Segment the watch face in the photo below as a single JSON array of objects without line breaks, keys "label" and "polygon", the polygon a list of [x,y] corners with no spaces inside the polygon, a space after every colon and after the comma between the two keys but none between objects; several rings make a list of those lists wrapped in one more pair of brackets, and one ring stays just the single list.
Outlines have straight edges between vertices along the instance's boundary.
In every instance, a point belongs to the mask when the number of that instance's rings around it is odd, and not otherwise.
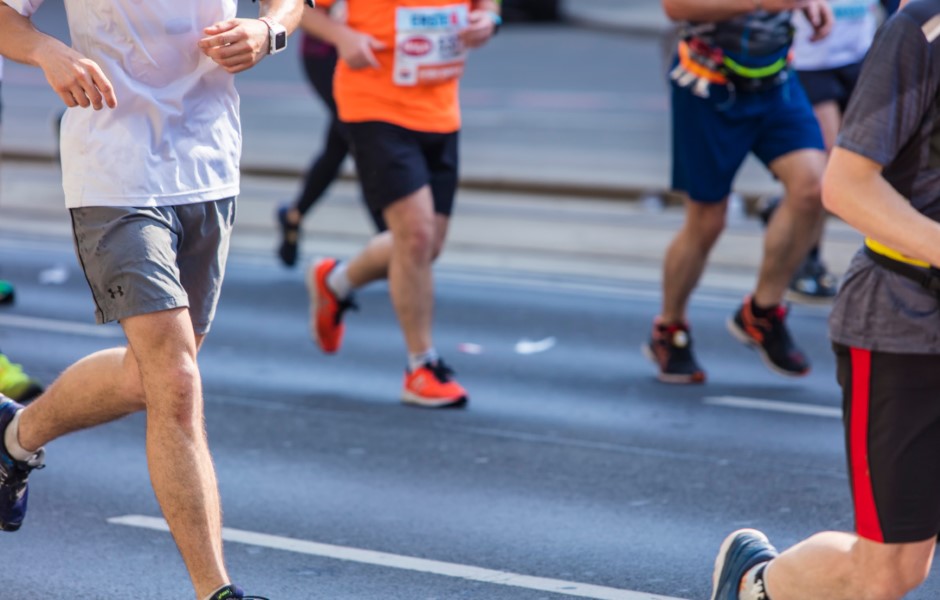
[{"label": "watch face", "polygon": [[275,49],[278,50],[284,49],[286,47],[287,39],[287,35],[286,31],[281,31],[275,34]]}]

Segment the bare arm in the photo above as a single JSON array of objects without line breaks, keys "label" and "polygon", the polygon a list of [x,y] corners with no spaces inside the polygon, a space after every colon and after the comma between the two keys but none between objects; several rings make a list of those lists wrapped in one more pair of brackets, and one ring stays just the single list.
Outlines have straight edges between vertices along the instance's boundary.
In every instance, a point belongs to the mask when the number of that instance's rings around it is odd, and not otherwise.
[{"label": "bare arm", "polygon": [[259,13],[259,17],[265,17],[270,18],[284,26],[289,34],[293,33],[299,25],[304,9],[305,4],[303,0],[260,0]]},{"label": "bare arm", "polygon": [[7,5],[0,1],[0,54],[15,61],[41,68],[50,86],[69,107],[94,107],[96,111],[106,105],[113,108],[118,104],[111,83],[96,63],[54,38],[38,31],[29,18],[23,16]]},{"label": "bare arm", "polygon": [[940,266],[940,224],[921,214],[882,177],[882,165],[855,153],[836,146],[831,155],[823,182],[823,200],[826,208],[843,219],[864,234],[909,257]]},{"label": "bare arm", "polygon": [[492,15],[500,15],[500,4],[494,0],[474,0],[467,28],[460,33],[463,44],[469,48],[479,48],[488,42],[496,32],[496,25]]},{"label": "bare arm", "polygon": [[[251,68],[263,59],[268,53],[269,34],[268,26],[259,19],[234,18],[214,24],[204,29],[204,37],[198,44],[202,52],[230,73],[237,73]],[[260,0],[259,17],[266,17],[284,26],[289,35],[298,27],[303,9],[303,0]]]}]

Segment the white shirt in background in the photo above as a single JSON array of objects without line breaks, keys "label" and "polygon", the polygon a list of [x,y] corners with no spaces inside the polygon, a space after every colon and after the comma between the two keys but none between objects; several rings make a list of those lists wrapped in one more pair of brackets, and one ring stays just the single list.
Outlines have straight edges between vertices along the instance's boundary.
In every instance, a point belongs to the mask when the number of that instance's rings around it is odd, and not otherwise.
[{"label": "white shirt in background", "polygon": [[821,70],[837,68],[859,62],[863,60],[871,44],[878,25],[880,15],[877,0],[830,0],[830,4],[835,16],[834,26],[828,36],[817,42],[811,42],[812,28],[801,11],[795,11],[793,21],[795,29],[793,66],[797,70]]},{"label": "white shirt in background", "polygon": [[[167,206],[215,200],[238,196],[241,144],[238,97],[232,76],[204,55],[196,45],[206,26],[236,16],[236,0],[64,0],[74,49],[99,64],[114,87],[118,102],[117,109],[69,108],[62,124],[61,151],[66,205],[70,208],[88,206]],[[0,0],[25,16],[31,16],[44,0]]]}]

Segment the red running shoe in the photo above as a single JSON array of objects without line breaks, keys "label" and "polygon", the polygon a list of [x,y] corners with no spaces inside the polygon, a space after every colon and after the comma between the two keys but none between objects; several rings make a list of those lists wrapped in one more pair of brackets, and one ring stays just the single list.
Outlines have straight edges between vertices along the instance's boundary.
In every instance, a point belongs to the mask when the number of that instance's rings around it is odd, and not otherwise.
[{"label": "red running shoe", "polygon": [[327,284],[327,277],[339,262],[333,258],[326,258],[318,261],[310,270],[307,277],[307,285],[310,298],[311,326],[311,333],[313,338],[324,352],[330,354],[336,353],[341,345],[345,329],[343,322],[343,315],[348,309],[359,309],[351,296],[345,299],[339,300]]},{"label": "red running shoe", "polygon": [[453,379],[454,372],[440,359],[433,363],[426,363],[421,367],[411,372],[406,372],[402,396],[403,403],[432,408],[442,408],[462,406],[469,400],[465,389]]}]

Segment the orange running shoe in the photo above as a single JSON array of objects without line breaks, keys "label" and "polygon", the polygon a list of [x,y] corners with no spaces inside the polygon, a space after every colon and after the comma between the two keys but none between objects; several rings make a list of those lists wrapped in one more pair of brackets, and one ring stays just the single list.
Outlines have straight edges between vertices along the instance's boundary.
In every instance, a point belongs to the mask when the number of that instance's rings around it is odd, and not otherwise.
[{"label": "orange running shoe", "polygon": [[333,258],[326,258],[318,261],[310,270],[307,277],[307,285],[310,298],[311,324],[311,335],[325,353],[332,354],[338,351],[342,343],[345,327],[342,321],[344,313],[350,309],[359,309],[352,297],[341,300],[334,294],[327,284],[327,277],[339,262]]},{"label": "orange running shoe", "polygon": [[468,400],[467,391],[452,378],[454,372],[439,358],[435,363],[426,363],[421,367],[411,372],[406,371],[402,396],[402,401],[407,404],[433,408],[441,408],[463,406]]}]

